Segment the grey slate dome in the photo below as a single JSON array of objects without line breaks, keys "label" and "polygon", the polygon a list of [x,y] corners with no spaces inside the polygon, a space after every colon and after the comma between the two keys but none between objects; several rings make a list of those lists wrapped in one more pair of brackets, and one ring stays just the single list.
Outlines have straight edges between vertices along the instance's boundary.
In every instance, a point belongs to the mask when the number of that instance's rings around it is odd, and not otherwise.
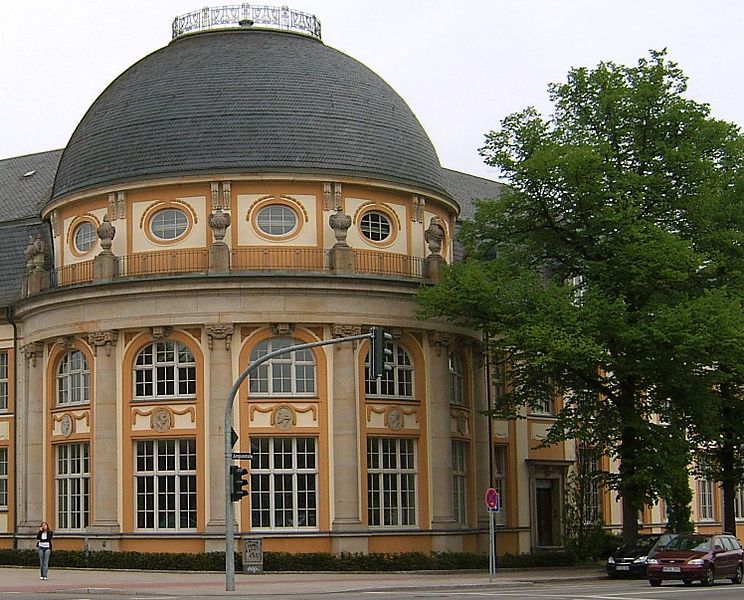
[{"label": "grey slate dome", "polygon": [[62,155],[51,198],[103,185],[112,185],[130,180],[211,172],[276,172],[332,174],[370,177],[409,185],[446,195],[441,167],[433,145],[418,120],[400,96],[376,74],[356,60],[309,37],[285,32],[250,29],[192,34],[177,39],[131,66],[100,95],[78,125]]}]

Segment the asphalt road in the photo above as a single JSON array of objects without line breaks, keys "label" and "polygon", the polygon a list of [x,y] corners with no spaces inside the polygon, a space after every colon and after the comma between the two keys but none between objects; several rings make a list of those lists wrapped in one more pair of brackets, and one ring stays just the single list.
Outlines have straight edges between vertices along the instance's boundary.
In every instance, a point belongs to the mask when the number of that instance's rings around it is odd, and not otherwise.
[{"label": "asphalt road", "polygon": [[[407,600],[424,599],[431,600],[478,599],[533,600],[537,599],[554,600],[676,600],[680,599],[731,600],[744,599],[744,586],[721,581],[710,587],[704,587],[697,584],[689,588],[675,582],[666,582],[661,588],[651,588],[645,580],[613,581],[604,580],[582,582],[518,583],[498,589],[474,589],[470,588],[430,590],[419,589],[403,590],[339,590],[320,592],[298,593],[297,589],[285,594],[278,590],[268,594],[262,593],[258,595],[239,590],[234,592],[208,590],[202,598],[227,597],[238,599],[298,600],[316,600],[334,598],[346,600]],[[73,600],[181,600],[194,598],[194,594],[184,595],[170,593],[154,594],[149,591],[145,593],[125,593],[119,592],[112,594],[101,588],[100,592],[90,589],[86,595],[78,592],[48,590],[43,592],[0,592],[0,599],[29,600],[43,598]]]}]

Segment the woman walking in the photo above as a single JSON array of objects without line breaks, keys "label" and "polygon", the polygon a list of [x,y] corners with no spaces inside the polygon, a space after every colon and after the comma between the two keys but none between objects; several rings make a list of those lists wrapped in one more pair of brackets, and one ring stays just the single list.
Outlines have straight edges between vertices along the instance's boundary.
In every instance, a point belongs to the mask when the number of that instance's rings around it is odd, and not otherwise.
[{"label": "woman walking", "polygon": [[37,535],[37,548],[40,566],[40,580],[47,580],[48,576],[48,571],[49,559],[51,554],[52,546],[53,531],[49,529],[47,522],[42,522]]}]

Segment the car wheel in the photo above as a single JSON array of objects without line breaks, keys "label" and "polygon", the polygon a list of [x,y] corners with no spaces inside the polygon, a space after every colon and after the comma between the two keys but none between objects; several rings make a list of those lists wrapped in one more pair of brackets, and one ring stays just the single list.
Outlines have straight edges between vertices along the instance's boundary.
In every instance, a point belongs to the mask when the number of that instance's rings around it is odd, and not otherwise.
[{"label": "car wheel", "polygon": [[731,578],[732,583],[737,584],[741,584],[743,579],[744,579],[744,567],[741,563],[737,565],[737,568],[735,577]]},{"label": "car wheel", "polygon": [[713,567],[709,566],[706,572],[705,576],[701,581],[702,585],[706,586],[710,586],[714,584],[714,579],[715,579]]},{"label": "car wheel", "polygon": [[653,587],[657,587],[661,586],[662,582],[662,580],[660,579],[649,579],[649,584]]},{"label": "car wheel", "polygon": [[691,586],[692,584],[692,580],[685,579],[684,581],[683,579],[683,584],[686,586]]}]

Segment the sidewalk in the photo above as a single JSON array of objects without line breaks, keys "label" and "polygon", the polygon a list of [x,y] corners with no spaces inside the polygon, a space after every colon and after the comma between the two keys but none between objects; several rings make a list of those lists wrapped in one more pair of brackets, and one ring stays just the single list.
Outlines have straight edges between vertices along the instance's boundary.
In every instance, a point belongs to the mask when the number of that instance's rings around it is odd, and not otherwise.
[{"label": "sidewalk", "polygon": [[[528,569],[499,571],[491,582],[488,572],[347,573],[270,573],[258,575],[235,574],[235,596],[263,597],[274,595],[301,595],[358,591],[376,591],[456,589],[484,589],[540,582],[545,583],[597,579],[607,577],[601,568],[563,568],[559,569]],[[55,569],[51,567],[48,580],[40,582],[37,568],[0,567],[0,593],[17,592],[27,593],[58,592],[66,591],[87,594],[113,594],[210,597],[230,595],[225,590],[225,573],[117,571],[70,569]]]}]

